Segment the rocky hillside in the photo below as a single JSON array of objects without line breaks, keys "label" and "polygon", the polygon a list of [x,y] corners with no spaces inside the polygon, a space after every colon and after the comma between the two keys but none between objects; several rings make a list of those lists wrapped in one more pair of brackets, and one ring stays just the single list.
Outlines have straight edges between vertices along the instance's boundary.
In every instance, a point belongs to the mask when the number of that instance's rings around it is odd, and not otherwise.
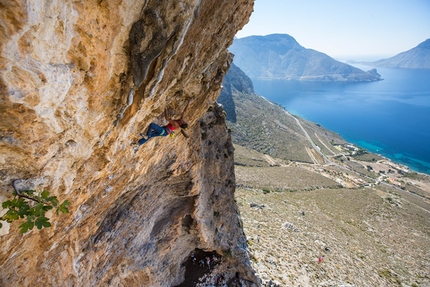
[{"label": "rocky hillside", "polygon": [[369,153],[343,141],[340,137],[317,125],[292,116],[288,112],[254,93],[251,80],[233,64],[223,81],[224,86],[219,100],[228,112],[227,117],[235,145],[236,198],[242,218],[252,258],[252,264],[265,286],[426,286],[430,284],[429,230],[430,214],[430,176],[415,173],[380,156]]},{"label": "rocky hillside", "polygon": [[[362,161],[359,157],[348,155],[343,162],[331,158],[336,164],[317,165],[313,164],[291,164],[287,166],[272,166],[266,155],[256,153],[236,146],[235,152],[237,189],[236,195],[252,257],[252,262],[263,282],[263,286],[341,286],[348,287],[371,286],[429,286],[430,280],[429,236],[430,232],[430,177],[411,173],[407,175],[400,174],[383,159],[376,162]],[[371,165],[374,169],[366,175],[362,174],[365,165]],[[374,179],[381,178],[386,174],[387,178],[380,181]],[[403,188],[391,184],[396,182]],[[424,196],[417,196],[418,192]]]},{"label": "rocky hillside", "polygon": [[[0,192],[1,200],[10,199],[13,191],[12,182],[18,180],[20,189],[48,190],[62,201],[67,199],[71,202],[70,213],[65,215],[50,214],[52,227],[40,230],[35,229],[21,236],[18,231],[19,223],[3,224],[0,240],[0,286],[194,286],[200,276],[208,282],[242,283],[251,286],[258,283],[248,259],[245,240],[234,202],[234,180],[232,146],[222,113],[213,103],[220,93],[222,79],[232,61],[227,50],[236,32],[248,21],[254,1],[183,0],[179,1],[111,1],[8,1],[0,5],[0,38],[0,111]],[[189,124],[188,139],[182,136],[154,138],[134,152],[130,145],[151,122],[166,124],[162,114],[166,108],[172,117],[178,117],[189,101],[190,105],[185,117]],[[194,264],[194,259],[200,260],[213,259],[211,266]]]},{"label": "rocky hillside", "polygon": [[252,258],[252,264],[262,280],[263,286],[424,286],[430,286],[430,259],[428,252],[430,248],[430,176],[415,173],[380,156],[369,153],[345,142],[341,138],[317,125],[292,116],[280,107],[254,94],[251,81],[240,69],[232,65],[223,82],[224,88],[219,99],[228,111],[227,118],[235,145],[236,198],[242,218]]},{"label": "rocky hillside", "polygon": [[428,39],[417,46],[407,51],[398,54],[392,57],[387,59],[383,59],[375,62],[370,63],[372,66],[394,68],[400,68],[423,69],[430,69],[430,39]]},{"label": "rocky hillside", "polygon": [[[239,145],[250,148],[274,157],[280,158],[286,161],[295,161],[312,163],[316,161],[320,163],[324,161],[318,153],[318,149],[323,149],[330,153],[329,149],[333,149],[331,142],[341,144],[345,142],[340,136],[314,123],[300,119],[300,125],[297,124],[299,118],[292,115],[281,106],[271,102],[254,92],[252,82],[248,76],[240,69],[236,66],[233,63],[223,82],[223,89],[218,100],[224,107],[227,113],[228,126],[232,131],[233,142]],[[313,139],[318,143],[318,148],[311,145],[309,140],[303,132],[302,127],[309,129],[308,136]]]},{"label": "rocky hillside", "polygon": [[252,79],[276,79],[289,80],[312,81],[335,82],[367,82],[381,80],[380,76],[375,69],[367,72],[335,60],[324,53],[302,47],[293,37],[285,34],[274,34],[265,36],[251,36],[239,39],[235,39],[233,45],[228,49],[235,55],[234,62],[240,68]]}]

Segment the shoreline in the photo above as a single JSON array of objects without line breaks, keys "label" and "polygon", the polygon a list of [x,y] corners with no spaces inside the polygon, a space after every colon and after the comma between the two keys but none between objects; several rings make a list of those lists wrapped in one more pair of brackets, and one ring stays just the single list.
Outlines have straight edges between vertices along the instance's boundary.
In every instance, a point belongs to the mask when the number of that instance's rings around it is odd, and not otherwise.
[{"label": "shoreline", "polygon": [[[424,172],[420,170],[415,169],[415,166],[411,165],[413,166],[407,164],[402,161],[391,158],[389,156],[376,152],[372,151],[367,148],[363,147],[358,143],[352,142],[354,141],[347,140],[342,136],[341,136],[345,141],[349,143],[357,146],[361,149],[366,151],[366,152],[374,154],[379,156],[385,159],[394,163],[395,164],[404,166],[404,167],[413,172],[421,174],[428,176],[430,176],[430,170],[429,168],[429,173]],[[412,158],[420,161],[422,160],[414,158]],[[363,141],[367,143],[365,140],[361,140],[359,141]]]},{"label": "shoreline", "polygon": [[[364,140],[355,141],[347,138],[338,132],[331,129],[327,128],[322,125],[311,120],[291,112],[287,110],[287,108],[282,106],[286,114],[294,118],[303,130],[303,128],[299,122],[304,120],[311,122],[325,129],[338,135],[345,143],[345,145],[350,145],[358,147],[360,149],[365,151],[370,154],[374,154],[396,165],[401,165],[410,172],[414,172],[418,174],[421,174],[425,176],[430,177],[430,168],[428,173],[424,172],[415,169],[409,165],[391,158],[383,154],[371,151],[370,149],[361,145],[360,142],[363,142],[367,144],[371,144]],[[307,139],[312,143],[310,144],[316,144],[309,138]],[[273,103],[269,100],[268,101],[269,103]],[[329,155],[323,155],[327,157]],[[417,159],[415,160],[422,161]]]},{"label": "shoreline", "polygon": [[[334,130],[327,128],[323,125],[315,122],[302,116],[295,113],[290,112],[286,107],[282,106],[287,115],[289,115],[296,119],[308,121],[320,126],[325,129],[338,135],[346,144],[350,144],[356,146],[362,150],[366,151],[368,153],[374,154],[387,160],[395,164],[403,166],[410,171],[430,177],[430,169],[428,167],[429,173],[424,172],[420,170],[416,170],[414,167],[416,166],[411,166],[400,161],[389,157],[386,155],[376,152],[372,151],[367,147],[363,147],[360,141],[370,145],[372,144],[362,139],[355,141],[356,140],[347,139],[347,137]],[[428,162],[415,158],[410,158],[413,159],[430,164]],[[267,99],[266,100],[270,103],[278,104]],[[404,153],[399,153],[402,155]]]},{"label": "shoreline", "polygon": [[273,80],[253,80],[255,92],[295,115],[314,123],[318,123],[330,130],[335,132],[348,142],[352,143],[370,152],[386,157],[395,163],[404,165],[414,172],[430,175],[430,161],[428,148],[425,143],[429,140],[429,131],[422,128],[422,122],[427,122],[429,118],[428,108],[430,88],[428,81],[422,81],[429,76],[429,71],[382,68],[380,72],[383,76],[384,81],[358,84],[345,83],[341,85],[322,83],[312,83],[297,81]]}]

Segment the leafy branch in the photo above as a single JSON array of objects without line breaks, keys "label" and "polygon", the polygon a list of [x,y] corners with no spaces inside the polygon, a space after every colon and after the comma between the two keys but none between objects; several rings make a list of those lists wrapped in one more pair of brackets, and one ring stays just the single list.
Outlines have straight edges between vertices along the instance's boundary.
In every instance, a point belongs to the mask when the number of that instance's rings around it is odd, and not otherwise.
[{"label": "leafy branch", "polygon": [[[60,204],[56,196],[51,196],[49,191],[45,190],[39,193],[33,190],[18,191],[15,185],[16,180],[13,183],[14,190],[13,194],[14,198],[10,200],[3,202],[2,207],[9,210],[0,218],[0,221],[4,221],[11,223],[14,221],[25,218],[25,222],[19,226],[21,234],[33,229],[35,225],[39,230],[51,226],[49,219],[45,215],[46,212],[56,207],[56,215],[60,212],[64,214],[69,212],[68,207],[71,203],[67,200],[66,200]],[[2,227],[2,223],[0,222],[0,228]]]}]

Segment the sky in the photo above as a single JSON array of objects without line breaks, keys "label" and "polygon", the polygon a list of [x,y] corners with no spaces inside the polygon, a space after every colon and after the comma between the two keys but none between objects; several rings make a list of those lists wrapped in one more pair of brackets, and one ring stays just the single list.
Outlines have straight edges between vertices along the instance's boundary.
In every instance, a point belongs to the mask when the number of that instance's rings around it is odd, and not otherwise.
[{"label": "sky", "polygon": [[255,0],[254,11],[248,24],[235,35],[239,38],[255,35],[265,35],[277,33],[288,34],[296,39],[299,44],[305,47],[319,51],[340,60],[376,60],[390,57],[410,49],[416,46],[430,37],[430,0]]}]

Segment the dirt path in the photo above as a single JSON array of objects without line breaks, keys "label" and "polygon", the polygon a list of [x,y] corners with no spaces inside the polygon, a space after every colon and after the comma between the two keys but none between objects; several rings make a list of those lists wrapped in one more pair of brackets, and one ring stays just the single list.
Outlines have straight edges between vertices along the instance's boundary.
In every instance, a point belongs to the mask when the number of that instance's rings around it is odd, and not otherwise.
[{"label": "dirt path", "polygon": [[[294,119],[298,125],[302,130],[304,134],[310,143],[313,148],[322,156],[326,163],[332,164],[332,163],[320,150],[315,144],[312,140],[307,132],[301,124],[299,120],[288,112],[286,110],[285,112],[286,114]],[[312,159],[313,159],[316,164],[317,162],[312,155]],[[308,152],[309,154],[309,151]]]},{"label": "dirt path", "polygon": [[334,155],[337,154],[331,150],[321,139],[318,135],[319,134],[315,133],[314,134],[318,140],[319,140],[322,145],[324,145],[324,147],[328,150]]}]

